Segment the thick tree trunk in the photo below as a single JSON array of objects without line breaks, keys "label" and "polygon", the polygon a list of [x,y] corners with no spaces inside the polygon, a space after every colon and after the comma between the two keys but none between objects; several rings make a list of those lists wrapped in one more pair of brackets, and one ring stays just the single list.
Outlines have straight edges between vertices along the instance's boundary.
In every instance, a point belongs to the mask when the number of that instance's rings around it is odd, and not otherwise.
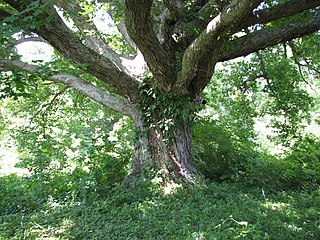
[{"label": "thick tree trunk", "polygon": [[164,181],[173,180],[182,180],[188,183],[193,183],[193,179],[197,172],[196,168],[193,165],[191,159],[191,136],[190,121],[186,120],[183,124],[179,121],[180,124],[172,128],[169,133],[170,137],[168,137],[168,133],[164,133],[156,123],[148,127],[144,125],[139,114],[137,114],[134,119],[136,130],[137,128],[137,136],[135,150],[131,170],[130,176],[142,176],[151,169],[153,170],[162,176]]}]

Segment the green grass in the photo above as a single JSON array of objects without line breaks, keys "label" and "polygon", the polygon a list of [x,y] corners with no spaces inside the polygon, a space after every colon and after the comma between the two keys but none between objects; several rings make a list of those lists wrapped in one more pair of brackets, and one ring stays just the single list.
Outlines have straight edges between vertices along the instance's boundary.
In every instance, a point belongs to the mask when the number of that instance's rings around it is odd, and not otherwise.
[{"label": "green grass", "polygon": [[178,189],[172,194],[164,195],[162,190],[155,185],[147,182],[142,182],[133,190],[123,189],[122,187],[106,188],[102,194],[89,187],[74,191],[74,186],[70,188],[58,188],[64,191],[63,197],[57,198],[60,194],[55,187],[60,183],[50,184],[36,180],[31,177],[21,177],[14,175],[10,175],[0,178],[0,239],[125,239],[248,239],[320,239],[320,189],[311,191],[264,192],[259,188],[254,189],[236,184],[210,184]]}]

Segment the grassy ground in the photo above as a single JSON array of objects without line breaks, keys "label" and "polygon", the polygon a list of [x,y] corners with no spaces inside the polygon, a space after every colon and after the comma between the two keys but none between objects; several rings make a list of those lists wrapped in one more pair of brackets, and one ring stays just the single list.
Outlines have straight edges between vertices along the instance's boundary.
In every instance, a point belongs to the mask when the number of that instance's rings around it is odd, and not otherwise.
[{"label": "grassy ground", "polygon": [[161,189],[155,184],[142,182],[133,190],[128,190],[121,187],[99,189],[78,183],[74,186],[69,177],[54,176],[51,180],[13,175],[0,177],[0,239],[138,239],[264,239],[320,239],[320,189],[308,192],[304,191],[276,192],[259,188],[254,189],[236,184],[209,184],[185,188],[181,188],[170,194],[165,195]]}]

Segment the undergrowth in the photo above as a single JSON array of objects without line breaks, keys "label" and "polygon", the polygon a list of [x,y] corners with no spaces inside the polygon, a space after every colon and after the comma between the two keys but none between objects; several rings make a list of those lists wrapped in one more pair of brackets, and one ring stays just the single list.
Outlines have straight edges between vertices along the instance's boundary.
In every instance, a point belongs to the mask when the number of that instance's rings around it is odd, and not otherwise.
[{"label": "undergrowth", "polygon": [[[278,192],[232,183],[204,183],[191,187],[180,187],[170,194],[165,194],[157,184],[142,180],[134,189],[126,189],[119,185],[104,189],[104,194],[89,186],[73,192],[71,188],[59,188],[59,181],[52,185],[27,177],[19,177],[15,175],[10,175],[0,178],[0,239],[140,239],[306,239],[320,239],[320,189],[309,191],[296,191]],[[61,189],[70,195],[58,198],[57,189]]]}]

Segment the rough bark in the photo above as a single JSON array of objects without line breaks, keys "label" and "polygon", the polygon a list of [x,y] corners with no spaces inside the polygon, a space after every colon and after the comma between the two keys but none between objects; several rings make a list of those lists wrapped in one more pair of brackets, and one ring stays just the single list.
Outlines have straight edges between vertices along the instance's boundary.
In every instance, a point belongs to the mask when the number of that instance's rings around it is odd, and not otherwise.
[{"label": "rough bark", "polygon": [[153,30],[150,17],[150,12],[152,4],[152,0],[126,0],[126,8],[125,21],[127,29],[131,39],[133,39],[144,56],[147,63],[153,75],[157,82],[157,86],[162,89],[166,91],[170,90],[174,80],[176,79],[176,73],[173,59],[172,59],[167,51],[163,47],[158,40],[156,35]]},{"label": "rough bark", "polygon": [[[301,13],[306,10],[315,8],[320,6],[320,1],[316,0],[290,0],[275,6],[258,10],[257,8],[249,14],[246,18],[239,22],[238,28],[234,28],[233,33],[254,25],[257,24],[264,24],[273,21],[286,18]],[[213,6],[213,1],[210,1],[202,7],[197,13],[197,17],[189,23],[204,30],[211,20],[211,18],[207,16],[213,14],[218,15],[219,11],[221,11],[226,7],[224,1],[219,1],[223,3],[221,7],[220,6],[217,12]],[[184,40],[185,44],[184,49],[188,47],[192,42],[196,38],[190,38],[187,34]]]},{"label": "rough bark", "polygon": [[[52,20],[46,23],[39,28],[33,31],[44,39],[67,59],[71,60],[74,64],[83,64],[87,65],[87,72],[104,82],[109,89],[115,93],[128,98],[133,102],[137,99],[139,82],[124,72],[116,63],[86,46],[78,36],[70,30],[56,12],[53,6],[48,4],[47,7],[47,11],[37,15],[38,20],[46,19],[51,16],[56,16]],[[26,6],[23,1],[4,1],[20,11],[23,11]],[[28,14],[32,14],[32,10],[31,12]]]},{"label": "rough bark", "polygon": [[208,83],[213,73],[214,67],[218,60],[218,55],[221,49],[226,43],[229,37],[228,32],[238,28],[242,21],[259,5],[261,1],[255,0],[237,0],[239,1],[234,1],[220,14],[211,21],[209,23],[206,28],[189,46],[184,53],[182,61],[182,66],[176,86],[180,89],[181,95],[190,95],[195,96],[199,94]]},{"label": "rough bark", "polygon": [[192,165],[191,144],[192,139],[191,136],[191,123],[187,121],[183,123],[179,121],[181,123],[170,130],[170,140],[167,136],[155,122],[152,127],[146,126],[141,119],[141,114],[137,111],[134,117],[134,121],[137,131],[135,150],[131,170],[131,175],[138,176],[142,176],[151,169],[155,169],[164,179],[164,181],[181,179],[183,181],[190,184],[194,181],[194,177],[197,173],[196,168]]}]

